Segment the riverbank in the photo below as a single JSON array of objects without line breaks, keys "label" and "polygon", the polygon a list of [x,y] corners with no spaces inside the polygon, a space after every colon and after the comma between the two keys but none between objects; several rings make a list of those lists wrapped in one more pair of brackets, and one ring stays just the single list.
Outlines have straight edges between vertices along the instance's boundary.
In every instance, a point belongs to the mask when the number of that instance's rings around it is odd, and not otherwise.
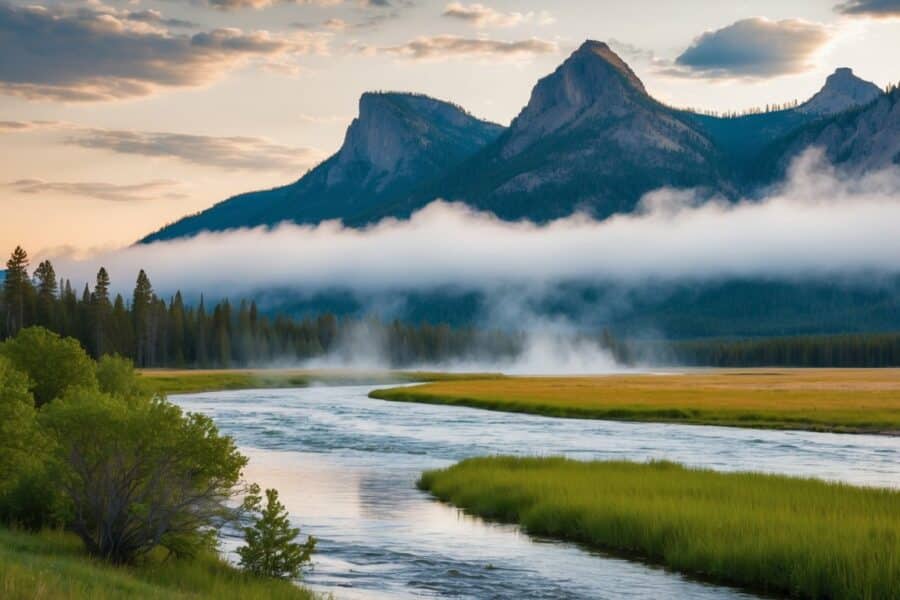
[{"label": "riverbank", "polygon": [[384,400],[467,406],[484,409],[562,417],[802,430],[833,432],[900,435],[900,369],[817,369],[775,370],[746,369],[653,375],[646,374],[585,377],[512,377],[500,379],[439,381],[415,386],[374,390],[370,397]]},{"label": "riverbank", "polygon": [[900,554],[896,551],[900,532],[900,492],[835,484],[815,480],[746,473],[723,473],[685,468],[672,463],[584,462],[555,458],[470,458],[447,469],[424,472],[418,486],[440,499],[486,519],[520,524],[528,533],[572,541],[628,557],[642,559],[703,579],[763,592],[810,598],[888,600],[900,589]]},{"label": "riverbank", "polygon": [[419,371],[374,371],[343,369],[140,369],[141,382],[154,390],[168,394],[194,393],[249,389],[278,389],[307,387],[311,385],[386,385],[428,381],[440,381],[461,379],[470,380],[479,380],[503,377],[493,373],[471,374],[454,374]]},{"label": "riverbank", "polygon": [[210,556],[189,560],[147,560],[144,564],[133,567],[119,567],[92,559],[85,554],[81,542],[74,535],[50,531],[34,534],[0,529],[0,597],[9,600],[130,600],[137,598],[155,600],[201,599],[246,600],[313,600],[320,597],[288,581],[258,578],[240,571],[216,557]]}]

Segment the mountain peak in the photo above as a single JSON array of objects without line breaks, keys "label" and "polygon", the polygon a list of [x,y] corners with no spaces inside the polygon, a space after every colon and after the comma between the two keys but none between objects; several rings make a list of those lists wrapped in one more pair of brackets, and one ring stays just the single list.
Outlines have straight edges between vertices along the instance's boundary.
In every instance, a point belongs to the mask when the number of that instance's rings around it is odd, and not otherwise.
[{"label": "mountain peak", "polygon": [[877,85],[856,76],[851,68],[841,67],[828,76],[823,87],[805,103],[798,107],[798,111],[812,114],[827,115],[839,113],[854,107],[865,105],[874,100],[881,95],[881,90]]},{"label": "mountain peak", "polygon": [[623,59],[616,54],[605,42],[588,39],[571,55],[570,59],[601,59],[615,70],[631,85],[643,93],[647,93],[642,83],[640,80]]},{"label": "mountain peak", "polygon": [[627,64],[603,42],[588,39],[560,65],[554,72],[540,80],[534,88],[529,102],[510,126],[510,138],[504,151],[505,158],[514,155],[544,136],[588,119],[601,119],[628,114],[635,103],[642,102],[647,96],[644,86]]}]

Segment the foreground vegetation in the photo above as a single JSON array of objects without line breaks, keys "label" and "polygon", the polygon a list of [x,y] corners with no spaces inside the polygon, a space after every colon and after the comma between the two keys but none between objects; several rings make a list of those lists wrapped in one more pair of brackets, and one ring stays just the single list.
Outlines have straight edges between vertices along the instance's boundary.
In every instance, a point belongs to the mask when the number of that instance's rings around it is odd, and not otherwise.
[{"label": "foreground vegetation", "polygon": [[259,577],[239,571],[209,553],[188,561],[161,560],[155,556],[135,566],[117,567],[89,557],[85,552],[79,539],[75,535],[54,531],[44,531],[38,534],[12,531],[0,528],[0,597],[9,600],[130,600],[137,598],[155,600],[202,598],[230,600],[308,600],[315,597],[312,593],[289,582],[276,579]]},{"label": "foreground vegetation", "polygon": [[525,458],[495,457],[470,459],[449,468],[424,473],[418,485],[441,499],[488,519],[521,524],[529,533],[565,539],[656,563],[707,580],[801,598],[888,600],[900,590],[900,492],[847,486],[806,479],[745,473],[729,474],[689,469],[670,463],[584,462],[555,458]]},{"label": "foreground vegetation", "polygon": [[[275,490],[265,490],[265,505],[259,488],[242,480],[247,461],[229,436],[221,435],[209,416],[184,412],[138,378],[130,360],[108,354],[95,363],[74,338],[62,338],[46,329],[32,326],[0,344],[0,528],[0,598],[34,598],[174,597],[310,597],[261,578],[295,579],[315,548],[315,540],[298,541],[299,529],[292,527]],[[240,549],[245,575],[223,564],[217,559],[218,533],[227,524],[240,524],[246,544]],[[69,531],[65,536],[47,531]],[[11,528],[31,534],[9,532]]]},{"label": "foreground vegetation", "polygon": [[472,381],[459,380],[428,383],[417,386],[372,391],[371,397],[387,400],[459,405],[502,411],[531,413],[559,417],[570,417],[828,431],[900,434],[900,369],[877,370],[807,370],[708,372],[662,375],[623,375],[600,377],[530,377]]}]

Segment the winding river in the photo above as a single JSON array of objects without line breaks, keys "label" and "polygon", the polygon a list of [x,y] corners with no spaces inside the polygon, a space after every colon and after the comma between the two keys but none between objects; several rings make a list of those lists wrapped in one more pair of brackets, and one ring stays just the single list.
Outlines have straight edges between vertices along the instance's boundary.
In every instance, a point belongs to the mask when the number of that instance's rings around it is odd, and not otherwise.
[{"label": "winding river", "polygon": [[[446,466],[468,456],[495,454],[565,455],[576,459],[664,459],[721,470],[752,470],[808,476],[863,485],[900,487],[900,440],[888,437],[549,418],[455,407],[385,402],[367,398],[370,386],[238,391],[175,396],[171,399],[186,409],[211,415],[223,432],[232,435],[251,460],[247,479],[277,489],[296,523],[319,539],[314,566],[305,576],[306,585],[341,599],[421,598],[638,599],[679,598],[717,599],[754,597],[729,588],[698,583],[665,570],[588,551],[574,545],[530,538],[513,526],[491,524],[467,516],[415,489],[414,483],[422,470]],[[228,538],[226,548],[234,548],[239,541]]]}]

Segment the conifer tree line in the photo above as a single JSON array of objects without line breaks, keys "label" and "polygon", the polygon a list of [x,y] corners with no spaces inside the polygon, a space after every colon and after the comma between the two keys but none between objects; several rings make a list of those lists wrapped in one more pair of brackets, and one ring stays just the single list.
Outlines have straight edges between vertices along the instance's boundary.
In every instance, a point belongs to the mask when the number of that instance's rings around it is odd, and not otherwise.
[{"label": "conifer tree line", "polygon": [[453,360],[512,357],[521,350],[521,336],[497,331],[485,332],[470,328],[451,328],[446,325],[409,325],[397,322],[386,324],[373,320],[339,319],[329,312],[313,318],[295,319],[285,316],[270,318],[261,314],[255,302],[241,301],[233,305],[227,298],[211,306],[202,297],[196,307],[187,305],[181,293],[164,300],[155,293],[149,276],[142,270],[138,273],[132,295],[127,298],[110,292],[111,279],[103,266],[99,269],[93,287],[86,285],[79,293],[67,279],[59,279],[50,261],[42,261],[30,276],[28,255],[21,247],[17,247],[8,261],[0,306],[0,340],[14,336],[25,327],[39,325],[64,336],[76,338],[94,358],[113,353],[132,359],[137,367],[214,367],[221,368],[264,365],[277,361],[304,360],[343,350],[351,354],[353,338],[363,335],[379,341],[385,359],[396,367]]},{"label": "conifer tree line", "polygon": [[[68,280],[58,278],[52,263],[43,260],[29,276],[28,254],[18,246],[9,258],[0,303],[0,340],[13,336],[22,328],[37,324],[64,336],[76,338],[94,358],[113,353],[132,359],[138,367],[193,367],[220,368],[268,365],[274,362],[311,359],[332,353],[353,358],[354,340],[377,341],[379,357],[392,366],[403,367],[461,360],[495,362],[518,357],[527,342],[522,333],[426,324],[385,323],[375,320],[340,319],[329,313],[301,320],[282,315],[272,318],[261,314],[255,302],[223,300],[211,306],[201,297],[198,306],[187,305],[180,292],[166,300],[155,294],[148,274],[140,270],[131,297],[111,296],[109,274],[101,267],[92,288],[86,284],[79,294]],[[802,367],[900,367],[900,333],[879,333],[728,340],[705,340],[650,342],[618,340],[605,329],[600,335],[579,335],[580,342],[593,340],[601,347],[609,350],[620,364],[657,364],[732,367],[775,366]]]}]

